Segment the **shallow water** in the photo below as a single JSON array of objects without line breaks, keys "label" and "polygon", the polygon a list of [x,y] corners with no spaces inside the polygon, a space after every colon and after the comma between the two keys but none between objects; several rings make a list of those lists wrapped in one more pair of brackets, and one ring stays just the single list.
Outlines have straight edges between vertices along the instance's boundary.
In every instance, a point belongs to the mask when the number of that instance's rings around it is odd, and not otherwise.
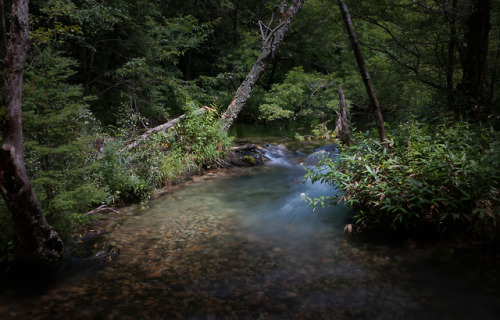
[{"label": "shallow water", "polygon": [[121,249],[120,258],[105,267],[78,272],[53,283],[28,296],[12,290],[0,296],[0,319],[313,319],[500,319],[499,298],[429,262],[427,251],[420,248],[354,242],[342,231],[352,211],[346,207],[321,208],[313,212],[304,201],[302,193],[311,196],[336,192],[326,185],[302,183],[303,169],[300,165],[311,150],[306,147],[292,152],[283,147],[273,147],[267,152],[273,160],[260,167],[227,170],[196,178],[151,201],[148,209],[132,208],[109,220],[105,242]]}]

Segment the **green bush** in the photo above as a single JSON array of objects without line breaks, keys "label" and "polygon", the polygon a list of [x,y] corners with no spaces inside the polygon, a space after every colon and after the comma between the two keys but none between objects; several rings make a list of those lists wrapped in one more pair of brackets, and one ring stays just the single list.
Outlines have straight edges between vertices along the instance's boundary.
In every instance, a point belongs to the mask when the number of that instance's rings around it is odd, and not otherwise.
[{"label": "green bush", "polygon": [[323,118],[338,109],[338,96],[337,89],[331,89],[332,81],[329,77],[316,72],[305,72],[302,67],[297,67],[288,72],[285,79],[282,83],[273,84],[271,89],[264,97],[264,101],[259,107],[259,119],[267,121],[273,121],[282,119],[286,120],[297,119],[312,119]]},{"label": "green bush", "polygon": [[306,177],[312,180],[328,183],[345,191],[334,198],[324,198],[311,200],[315,206],[329,199],[335,203],[345,202],[357,209],[359,213],[355,216],[355,222],[364,226],[377,225],[388,226],[392,228],[414,228],[423,224],[430,224],[442,232],[455,232],[469,231],[482,236],[494,234],[498,230],[497,222],[500,217],[499,199],[500,153],[500,135],[492,128],[483,127],[462,123],[445,123],[432,126],[422,124],[412,120],[392,130],[391,145],[389,150],[384,149],[376,139],[363,136],[356,137],[363,142],[344,150],[339,160],[324,159],[321,164],[327,169],[309,171]]},{"label": "green bush", "polygon": [[89,110],[89,104],[95,97],[85,95],[82,85],[72,84],[72,79],[76,74],[77,62],[52,49],[33,46],[30,55],[31,61],[26,67],[23,89],[23,129],[26,167],[33,187],[39,199],[48,222],[64,238],[76,229],[84,219],[79,213],[101,203],[105,197],[105,193],[96,182],[98,165],[95,145],[101,126]]},{"label": "green bush", "polygon": [[215,112],[208,112],[201,114],[197,114],[191,111],[187,113],[186,120],[182,122],[176,130],[176,134],[177,140],[172,148],[181,154],[188,154],[197,166],[202,167],[210,164],[216,160],[225,156],[227,150],[231,145],[232,140],[227,135],[222,128],[219,115]]},{"label": "green bush", "polygon": [[104,146],[102,165],[100,170],[102,183],[106,186],[109,196],[109,202],[137,200],[146,200],[155,188],[168,184],[177,183],[183,180],[186,175],[197,173],[205,167],[209,167],[213,162],[223,157],[231,144],[230,140],[221,128],[219,117],[215,112],[210,112],[199,115],[189,111],[185,120],[176,127],[172,127],[166,132],[161,132],[151,135],[132,150],[125,147],[124,141],[118,140],[110,141]]}]

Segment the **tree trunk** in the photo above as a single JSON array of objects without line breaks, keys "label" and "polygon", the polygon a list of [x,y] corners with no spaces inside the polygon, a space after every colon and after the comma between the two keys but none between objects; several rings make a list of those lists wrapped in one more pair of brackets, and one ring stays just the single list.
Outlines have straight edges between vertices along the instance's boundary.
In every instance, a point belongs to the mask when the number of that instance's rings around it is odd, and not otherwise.
[{"label": "tree trunk", "polygon": [[223,129],[227,132],[245,105],[250,96],[251,92],[262,75],[288,30],[291,23],[302,5],[303,0],[294,0],[288,10],[284,11],[285,2],[283,1],[280,7],[282,8],[279,25],[273,30],[266,26],[264,26],[269,32],[264,33],[262,29],[263,25],[261,22],[261,31],[263,38],[263,45],[261,54],[248,74],[237,90],[233,99],[222,118],[223,125]]},{"label": "tree trunk", "polygon": [[489,31],[491,27],[490,22],[491,0],[471,0],[469,3],[471,12],[468,17],[466,23],[467,30],[465,36],[465,55],[462,61],[463,73],[462,81],[459,90],[464,94],[464,99],[461,110],[462,114],[469,115],[470,122],[474,122],[478,120],[479,113],[484,102],[484,90],[486,75],[486,63],[488,51],[488,41]]},{"label": "tree trunk", "polygon": [[456,116],[458,113],[455,107],[454,90],[454,85],[453,80],[454,76],[455,60],[456,33],[456,20],[457,0],[453,0],[451,6],[449,4],[446,10],[446,14],[448,21],[450,34],[448,44],[448,53],[446,65],[446,81],[447,103],[448,107]]},{"label": "tree trunk", "polygon": [[341,86],[339,86],[339,112],[336,125],[335,131],[337,131],[340,136],[341,140],[344,144],[349,146],[354,145],[350,135],[350,130],[347,118],[345,103],[345,98]]},{"label": "tree trunk", "polygon": [[0,9],[2,28],[2,38],[3,42],[2,43],[2,50],[0,50],[0,52],[2,55],[6,52],[8,44],[7,39],[7,34],[5,16],[4,1],[2,0],[0,0]]},{"label": "tree trunk", "polygon": [[379,138],[384,147],[388,148],[388,145],[384,125],[383,119],[380,106],[375,94],[371,79],[365,64],[355,32],[353,26],[351,18],[347,6],[343,0],[338,0],[338,4],[341,11],[347,29],[359,70],[363,79],[364,84],[371,103],[372,110],[374,114],[376,122]]},{"label": "tree trunk", "polygon": [[0,123],[2,124],[3,142],[0,152],[0,191],[13,218],[17,233],[27,253],[38,263],[51,264],[62,258],[63,244],[57,233],[51,229],[42,213],[41,206],[29,182],[25,166],[23,150],[22,117],[22,86],[24,66],[28,45],[28,11],[29,0],[16,0],[12,2],[10,37],[11,37],[5,60],[5,79],[3,97],[6,104],[0,111]]}]

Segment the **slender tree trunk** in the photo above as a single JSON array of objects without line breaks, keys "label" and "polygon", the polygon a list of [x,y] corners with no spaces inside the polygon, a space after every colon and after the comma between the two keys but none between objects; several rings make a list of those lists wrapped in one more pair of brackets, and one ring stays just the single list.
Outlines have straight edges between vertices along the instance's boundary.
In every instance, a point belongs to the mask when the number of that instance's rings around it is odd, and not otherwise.
[{"label": "slender tree trunk", "polygon": [[13,218],[18,236],[27,252],[35,261],[45,264],[51,264],[62,258],[63,244],[57,233],[51,229],[42,213],[41,206],[29,182],[25,166],[23,150],[22,119],[22,85],[25,59],[28,46],[28,12],[29,0],[14,0],[12,4],[10,36],[11,37],[5,60],[6,65],[3,98],[6,104],[1,108],[0,117],[0,122],[2,126],[3,142],[0,152],[0,191]]},{"label": "slender tree trunk", "polygon": [[0,0],[0,9],[2,28],[2,35],[3,47],[4,47],[2,51],[0,51],[2,55],[6,53],[5,52],[7,49],[8,43],[7,38],[7,34],[5,16],[5,12],[4,1],[2,0]]},{"label": "slender tree trunk", "polygon": [[464,58],[462,62],[463,72],[462,82],[459,89],[464,95],[464,100],[462,104],[462,114],[468,115],[471,122],[477,121],[481,109],[484,103],[484,88],[486,80],[486,63],[488,51],[488,43],[489,31],[491,27],[490,22],[491,0],[470,0],[469,5],[471,10],[466,22],[467,30],[465,36],[465,43],[466,45]]},{"label": "slender tree trunk", "polygon": [[[280,23],[276,28],[272,30],[268,27],[261,24],[261,30],[263,38],[263,45],[261,54],[248,74],[237,90],[233,99],[222,118],[223,126],[224,131],[228,131],[248,100],[253,89],[262,75],[288,30],[291,23],[298,12],[304,0],[294,0],[288,10],[284,10],[286,5],[284,1],[281,4],[282,11],[280,17]],[[269,32],[264,32],[263,29],[264,26]]]},{"label": "slender tree trunk", "polygon": [[379,138],[384,147],[388,148],[388,146],[381,109],[374,90],[371,79],[365,64],[360,48],[356,35],[354,31],[353,24],[347,6],[343,0],[338,0],[338,4],[342,14],[349,36],[357,63],[371,104],[373,114],[374,114],[376,122]]},{"label": "slender tree trunk", "polygon": [[446,81],[447,103],[448,107],[456,116],[458,113],[455,107],[454,90],[453,75],[454,77],[455,59],[456,33],[456,18],[457,0],[453,0],[451,5],[447,9],[447,15],[450,35],[448,45],[448,54],[446,66]]},{"label": "slender tree trunk", "polygon": [[341,140],[344,144],[350,146],[354,144],[351,138],[349,124],[347,118],[346,108],[345,103],[345,97],[342,90],[342,86],[339,86],[339,112],[336,125],[335,131],[337,131],[341,138]]}]

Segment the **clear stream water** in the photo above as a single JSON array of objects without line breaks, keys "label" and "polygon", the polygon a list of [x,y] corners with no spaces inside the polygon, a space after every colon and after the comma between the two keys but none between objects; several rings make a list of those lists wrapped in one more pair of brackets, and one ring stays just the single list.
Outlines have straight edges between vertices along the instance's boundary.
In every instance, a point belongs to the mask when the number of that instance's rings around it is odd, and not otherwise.
[{"label": "clear stream water", "polygon": [[357,239],[343,232],[352,210],[342,206],[313,210],[305,203],[301,194],[312,196],[336,193],[330,186],[302,182],[304,170],[300,165],[315,148],[309,144],[293,148],[270,147],[268,151],[271,161],[260,167],[225,170],[194,178],[151,201],[146,211],[135,205],[121,210],[123,214],[111,216],[106,224],[105,242],[120,249],[120,257],[109,265],[85,270],[77,269],[78,261],[74,261],[36,290],[31,286],[6,290],[0,295],[0,319],[317,319],[500,319],[499,294],[473,282],[475,275],[467,279],[434,262],[427,247],[410,242],[395,244],[374,243]]}]

